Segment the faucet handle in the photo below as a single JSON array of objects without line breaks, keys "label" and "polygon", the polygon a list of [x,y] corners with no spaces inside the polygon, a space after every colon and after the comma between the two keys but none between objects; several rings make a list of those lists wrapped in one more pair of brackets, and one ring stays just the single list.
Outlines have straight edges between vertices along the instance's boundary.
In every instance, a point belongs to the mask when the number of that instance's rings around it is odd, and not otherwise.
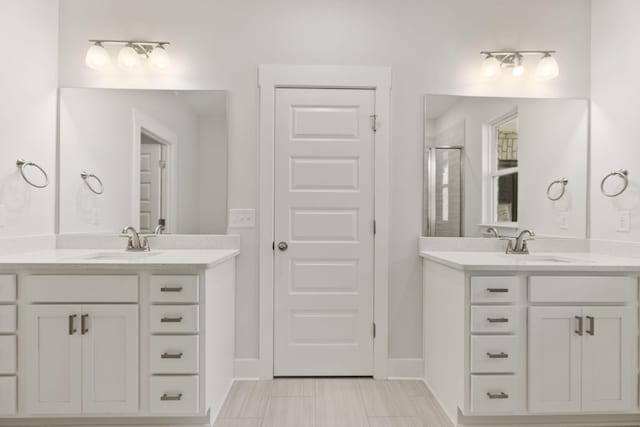
[{"label": "faucet handle", "polygon": [[151,249],[149,241],[148,236],[141,236],[141,245],[143,250],[146,251],[150,251]]}]

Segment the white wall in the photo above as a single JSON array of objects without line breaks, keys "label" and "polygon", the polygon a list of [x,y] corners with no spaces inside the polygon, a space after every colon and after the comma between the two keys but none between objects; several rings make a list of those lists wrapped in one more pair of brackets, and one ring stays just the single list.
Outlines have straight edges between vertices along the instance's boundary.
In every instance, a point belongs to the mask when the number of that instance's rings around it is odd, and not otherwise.
[{"label": "white wall", "polygon": [[[435,120],[431,120],[433,128],[427,132],[442,135],[460,123],[465,125],[464,174],[464,236],[481,236],[486,228],[478,226],[483,223],[483,182],[485,178],[483,166],[485,127],[497,119],[517,109],[519,124],[518,159],[519,169],[519,195],[518,224],[521,229],[530,228],[541,236],[585,238],[587,212],[588,116],[588,101],[568,99],[559,100],[508,98],[460,97],[455,104]],[[570,180],[562,200],[555,202],[547,200],[546,191],[550,182],[565,176]],[[567,215],[567,229],[561,228],[560,215]],[[437,103],[441,97],[428,96],[426,102],[432,101]],[[515,230],[500,230],[505,234],[513,234]]]},{"label": "white wall", "polygon": [[[640,2],[633,0],[593,0],[592,23],[592,129],[591,230],[593,239],[602,239],[640,241],[640,162],[640,80],[638,71],[640,67],[640,32],[637,27],[640,14]],[[617,198],[605,198],[600,191],[600,182],[605,174],[621,168],[628,168],[630,185],[626,192]],[[630,212],[630,232],[617,232],[618,214],[621,210]]]},{"label": "white wall", "polygon": [[[47,234],[54,233],[55,212],[56,118],[56,102],[58,51],[58,0],[1,0],[0,5],[0,38],[2,42],[2,57],[0,69],[0,93],[2,97],[0,104],[0,236]],[[46,170],[51,184],[46,189],[36,189],[28,186],[20,177],[15,163],[18,158],[36,162]]]},{"label": "white wall", "polygon": [[[590,0],[396,0],[328,0],[320,2],[308,0],[136,0],[62,0],[60,20],[60,86],[184,88],[230,89],[229,206],[234,209],[258,207],[257,65],[272,63],[381,65],[393,68],[392,117],[390,283],[390,357],[403,358],[422,357],[421,324],[421,272],[416,243],[421,232],[422,190],[422,96],[427,93],[442,93],[505,96],[588,97],[589,85],[589,42]],[[83,61],[89,37],[167,39],[172,42],[170,50],[175,66],[171,75],[142,74],[131,76],[117,70],[103,75],[87,68]],[[507,47],[527,49],[556,49],[562,69],[559,79],[542,84],[529,77],[517,82],[510,79],[488,82],[479,74],[480,50]],[[243,252],[239,260],[236,355],[244,359],[258,356],[258,230],[231,230],[241,232]]]}]

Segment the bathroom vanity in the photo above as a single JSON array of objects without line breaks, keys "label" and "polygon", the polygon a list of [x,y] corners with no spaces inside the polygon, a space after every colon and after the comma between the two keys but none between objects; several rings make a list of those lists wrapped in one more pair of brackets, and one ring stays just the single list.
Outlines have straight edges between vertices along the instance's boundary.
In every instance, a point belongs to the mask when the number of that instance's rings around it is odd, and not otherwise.
[{"label": "bathroom vanity", "polygon": [[213,422],[232,382],[234,349],[235,259],[239,250],[205,249],[201,250],[161,250],[149,252],[126,252],[122,250],[57,250],[0,256],[0,425],[32,425],[58,418],[70,424],[109,423],[117,419],[120,425],[139,424],[205,424]]},{"label": "bathroom vanity", "polygon": [[640,414],[638,403],[638,276],[640,272],[640,260],[585,253],[511,255],[495,252],[455,252],[423,251],[425,380],[454,425],[574,425],[607,426],[638,425]]}]

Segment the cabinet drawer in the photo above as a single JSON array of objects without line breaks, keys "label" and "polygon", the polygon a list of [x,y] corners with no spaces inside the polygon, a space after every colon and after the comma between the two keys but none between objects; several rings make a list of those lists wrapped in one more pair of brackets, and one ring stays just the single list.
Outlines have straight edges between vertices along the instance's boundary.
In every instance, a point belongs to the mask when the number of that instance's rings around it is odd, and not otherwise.
[{"label": "cabinet drawer", "polygon": [[16,411],[17,403],[17,386],[16,377],[0,377],[0,415],[6,416],[15,415]]},{"label": "cabinet drawer", "polygon": [[150,288],[150,294],[151,302],[158,303],[197,303],[199,300],[198,279],[198,275],[155,275],[151,277]]},{"label": "cabinet drawer", "polygon": [[93,302],[102,303],[133,303],[138,301],[138,276],[134,275],[34,275],[27,277],[23,292],[27,301],[42,303],[89,303]]},{"label": "cabinet drawer", "polygon": [[15,305],[6,305],[4,306],[0,305],[0,333],[14,333],[16,330],[16,324],[17,320],[16,307]]},{"label": "cabinet drawer", "polygon": [[150,381],[150,412],[153,414],[188,415],[198,415],[198,399],[199,382],[197,376],[165,376],[159,377],[153,376]]},{"label": "cabinet drawer", "polygon": [[603,276],[530,276],[529,281],[529,301],[534,302],[579,302],[610,303],[625,303],[637,300],[637,280],[629,277]]},{"label": "cabinet drawer", "polygon": [[520,338],[516,336],[471,336],[471,373],[519,373],[520,361],[521,356],[519,346]]},{"label": "cabinet drawer", "polygon": [[472,303],[514,303],[518,301],[520,287],[518,277],[512,276],[476,276],[471,278],[471,289],[470,298]]},{"label": "cabinet drawer", "polygon": [[152,336],[150,343],[150,370],[152,374],[198,374],[199,347],[199,336]]},{"label": "cabinet drawer", "polygon": [[471,306],[471,333],[518,333],[522,331],[521,323],[522,317],[522,309],[519,307],[505,306]]},{"label": "cabinet drawer", "polygon": [[14,302],[16,299],[16,275],[0,275],[0,302]]},{"label": "cabinet drawer", "polygon": [[481,375],[483,376],[471,375],[471,411],[474,413],[509,413],[522,410],[523,394],[523,387],[521,383],[520,376],[516,375]]},{"label": "cabinet drawer", "polygon": [[16,351],[16,336],[0,336],[0,374],[6,375],[7,374],[16,374]]},{"label": "cabinet drawer", "polygon": [[181,306],[165,305],[153,306],[150,309],[151,320],[150,318],[150,329],[152,333],[199,333],[199,306],[195,305],[185,305]]}]

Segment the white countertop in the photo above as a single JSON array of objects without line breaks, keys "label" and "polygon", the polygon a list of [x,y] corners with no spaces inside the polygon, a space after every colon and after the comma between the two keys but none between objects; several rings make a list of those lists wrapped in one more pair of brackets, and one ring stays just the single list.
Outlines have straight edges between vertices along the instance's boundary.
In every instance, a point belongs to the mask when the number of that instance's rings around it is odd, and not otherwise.
[{"label": "white countertop", "polygon": [[573,271],[596,272],[640,272],[640,258],[623,257],[594,253],[566,252],[542,252],[525,255],[488,252],[440,251],[421,251],[419,256],[458,270],[481,271]]},{"label": "white countertop", "polygon": [[23,266],[95,266],[99,267],[116,266],[181,266],[210,267],[228,260],[238,255],[240,251],[236,249],[161,249],[146,252],[127,252],[123,250],[81,249],[57,249],[22,253],[0,256],[0,267]]}]

